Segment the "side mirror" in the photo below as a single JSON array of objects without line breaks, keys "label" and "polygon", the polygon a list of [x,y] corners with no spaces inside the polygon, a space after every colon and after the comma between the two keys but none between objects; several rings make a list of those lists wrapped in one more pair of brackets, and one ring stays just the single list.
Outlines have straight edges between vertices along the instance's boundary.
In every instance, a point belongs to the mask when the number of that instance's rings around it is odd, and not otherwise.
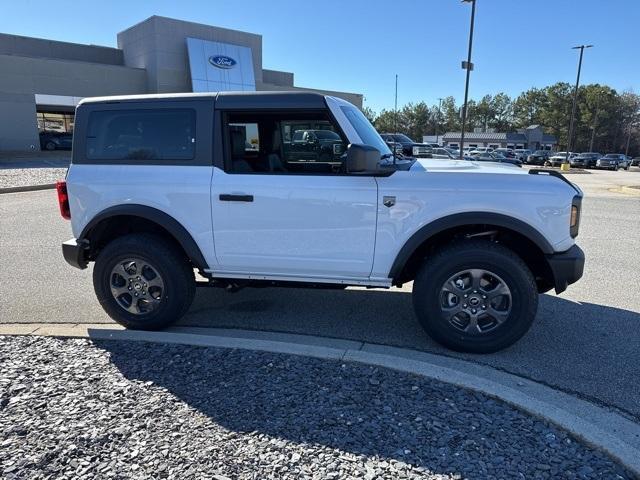
[{"label": "side mirror", "polygon": [[348,173],[376,173],[380,171],[381,154],[377,149],[371,146],[363,144],[350,144],[347,149],[346,156],[346,167]]}]

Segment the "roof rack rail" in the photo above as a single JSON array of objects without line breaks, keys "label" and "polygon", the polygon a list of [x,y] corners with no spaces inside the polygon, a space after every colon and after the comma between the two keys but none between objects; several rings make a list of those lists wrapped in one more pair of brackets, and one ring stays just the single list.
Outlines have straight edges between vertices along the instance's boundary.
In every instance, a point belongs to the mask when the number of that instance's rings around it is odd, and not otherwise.
[{"label": "roof rack rail", "polygon": [[579,189],[563,175],[559,172],[554,170],[541,168],[535,168],[528,171],[529,174],[544,174],[556,177],[568,184],[575,190],[580,194],[581,193]]}]

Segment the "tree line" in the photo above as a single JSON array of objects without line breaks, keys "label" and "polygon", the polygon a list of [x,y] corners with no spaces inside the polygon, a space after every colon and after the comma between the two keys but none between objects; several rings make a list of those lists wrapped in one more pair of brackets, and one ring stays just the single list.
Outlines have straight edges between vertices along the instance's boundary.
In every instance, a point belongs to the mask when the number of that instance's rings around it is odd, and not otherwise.
[{"label": "tree line", "polygon": [[[566,149],[573,97],[574,87],[567,83],[560,82],[543,88],[532,88],[513,98],[506,94],[486,95],[481,100],[470,100],[468,104],[467,132],[476,128],[489,129],[499,132],[508,132],[536,124],[542,125],[546,133],[555,135],[560,149]],[[591,151],[624,153],[629,142],[629,155],[640,155],[640,95],[630,92],[619,93],[606,85],[588,84],[579,87],[578,93],[572,150],[580,152]],[[448,131],[461,131],[461,107],[452,96],[441,99],[441,103],[429,106],[425,102],[409,103],[396,111],[383,109],[379,114],[367,107],[362,110],[379,132],[395,132],[404,133],[420,142],[423,135],[441,135]]]}]

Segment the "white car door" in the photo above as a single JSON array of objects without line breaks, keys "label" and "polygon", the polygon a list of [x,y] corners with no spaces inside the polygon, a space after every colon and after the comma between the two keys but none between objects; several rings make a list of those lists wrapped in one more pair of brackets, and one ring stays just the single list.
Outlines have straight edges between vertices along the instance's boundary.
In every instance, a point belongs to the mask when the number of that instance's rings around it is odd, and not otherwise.
[{"label": "white car door", "polygon": [[[285,114],[278,118],[257,116],[253,121],[249,113],[227,116],[225,131],[228,146],[224,169],[215,167],[212,179],[211,200],[215,250],[218,265],[214,272],[216,276],[263,278],[322,279],[367,279],[371,273],[375,243],[377,204],[377,184],[373,176],[347,175],[339,169],[340,159],[349,140],[340,132],[345,142],[328,140],[319,147],[317,142],[297,157],[291,153],[291,139],[297,127],[309,130],[338,129],[326,114],[305,119],[295,114],[296,121],[289,121]],[[312,159],[307,159],[310,151],[316,152]]]}]

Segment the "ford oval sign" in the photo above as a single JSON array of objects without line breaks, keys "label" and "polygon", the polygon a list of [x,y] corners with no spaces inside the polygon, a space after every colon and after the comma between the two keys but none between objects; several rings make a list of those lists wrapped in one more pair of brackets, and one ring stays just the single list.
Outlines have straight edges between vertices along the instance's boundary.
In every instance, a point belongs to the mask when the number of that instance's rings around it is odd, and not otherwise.
[{"label": "ford oval sign", "polygon": [[227,56],[221,55],[209,56],[209,62],[214,66],[218,68],[227,69],[233,68],[237,62],[232,58]]}]

